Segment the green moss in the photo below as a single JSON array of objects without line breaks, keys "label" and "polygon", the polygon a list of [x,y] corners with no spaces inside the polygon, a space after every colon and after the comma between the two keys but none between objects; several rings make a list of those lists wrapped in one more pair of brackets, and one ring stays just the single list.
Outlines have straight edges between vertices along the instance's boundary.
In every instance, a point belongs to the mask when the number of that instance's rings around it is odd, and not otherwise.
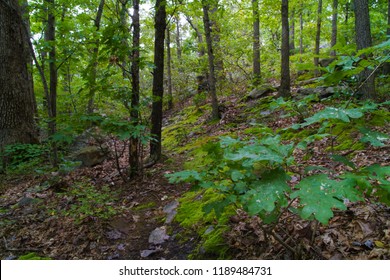
[{"label": "green moss", "polygon": [[42,257],[38,255],[34,252],[33,252],[26,254],[19,257],[18,260],[51,260],[51,258],[46,257]]},{"label": "green moss", "polygon": [[135,211],[139,211],[152,208],[156,206],[156,203],[154,202],[148,202],[150,203],[141,204],[133,208]]},{"label": "green moss", "polygon": [[180,206],[176,218],[182,227],[195,231],[201,239],[197,248],[193,255],[193,258],[206,257],[209,255],[219,258],[225,258],[229,249],[224,239],[224,234],[230,229],[227,225],[230,216],[234,215],[235,211],[235,207],[232,205],[225,207],[221,215],[217,216],[214,210],[208,213],[204,210],[207,205],[221,201],[224,199],[225,196],[211,189],[187,192],[180,200]]}]

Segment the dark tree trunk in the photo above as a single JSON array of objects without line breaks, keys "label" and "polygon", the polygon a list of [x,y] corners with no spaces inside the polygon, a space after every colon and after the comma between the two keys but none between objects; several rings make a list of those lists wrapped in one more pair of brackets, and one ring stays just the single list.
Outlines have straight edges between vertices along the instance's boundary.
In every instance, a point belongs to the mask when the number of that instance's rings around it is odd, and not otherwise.
[{"label": "dark tree trunk", "polygon": [[[92,56],[91,64],[92,66],[90,75],[89,88],[89,100],[88,104],[87,111],[88,114],[92,114],[94,109],[94,98],[96,91],[97,68],[98,66],[98,56],[99,50],[100,40],[101,39],[97,38],[93,49]],[[105,1],[106,0],[100,0],[100,2],[94,23],[94,24],[96,31],[100,30],[101,17],[102,17]]]},{"label": "dark tree trunk", "polygon": [[155,26],[154,24],[155,32],[154,55],[154,62],[155,68],[153,72],[153,90],[152,88],[153,99],[151,120],[152,124],[151,131],[152,136],[155,140],[150,143],[150,157],[152,161],[158,161],[161,157],[162,150],[161,139],[162,122],[163,114],[162,106],[164,87],[164,46],[166,23],[166,11],[165,0],[156,0],[156,4],[155,8],[156,12],[155,17]]},{"label": "dark tree trunk", "polygon": [[[332,27],[331,42],[331,46],[332,48],[336,45],[337,41],[338,23],[338,0],[333,0],[332,11]],[[331,50],[331,56],[336,56],[336,52],[335,50]]]},{"label": "dark tree trunk", "polygon": [[253,22],[253,83],[255,87],[259,85],[261,81],[260,55],[260,29],[259,8],[259,0],[252,0]]},{"label": "dark tree trunk", "polygon": [[212,41],[214,57],[215,73],[216,78],[215,80],[217,87],[217,83],[221,89],[226,78],[224,69],[224,65],[222,49],[220,45],[220,27],[218,21],[217,22],[218,16],[218,0],[208,0],[211,5],[209,3],[208,15],[210,23],[210,29]]},{"label": "dark tree trunk", "polygon": [[282,24],[282,33],[281,56],[281,83],[279,91],[279,95],[286,98],[291,96],[290,89],[290,77],[289,54],[289,23],[288,16],[289,18],[288,7],[288,0],[282,0],[281,10]]},{"label": "dark tree trunk", "polygon": [[[139,0],[133,0],[133,24],[133,45],[131,58],[132,62],[131,69],[131,80],[132,88],[131,103],[130,112],[131,122],[133,126],[137,126],[139,123],[139,107],[140,85],[140,69],[139,65],[140,53],[140,27],[139,4]],[[129,148],[129,154],[130,178],[137,176],[140,170],[141,161],[140,158],[140,144],[139,137],[130,137]]]},{"label": "dark tree trunk", "polygon": [[[317,21],[316,35],[315,44],[314,61],[314,65],[316,68],[320,67],[319,66],[319,62],[320,46],[321,31],[322,15],[322,0],[318,0]],[[315,71],[315,72],[317,76],[320,75],[320,71],[317,69]]]},{"label": "dark tree trunk", "polygon": [[172,85],[172,73],[171,64],[172,60],[171,55],[171,49],[170,44],[171,42],[170,31],[169,27],[167,27],[166,32],[166,38],[167,58],[167,73],[168,101],[168,108],[170,111],[173,107],[173,95],[172,90],[173,92]]},{"label": "dark tree trunk", "polygon": [[[355,0],[355,28],[356,36],[357,50],[359,50],[372,46],[371,30],[370,25],[370,18],[369,13],[368,0]],[[357,92],[358,96],[366,99],[369,98],[373,98],[376,96],[375,91],[375,83],[374,76],[369,69],[366,69],[360,73],[359,77],[359,81],[361,84],[361,86]],[[364,59],[367,57],[363,56],[361,57]]]},{"label": "dark tree trunk", "polygon": [[208,78],[209,84],[209,89],[211,97],[212,105],[212,119],[219,119],[220,117],[219,110],[219,106],[216,91],[216,87],[215,64],[215,59],[213,49],[213,41],[211,31],[211,24],[209,16],[209,6],[205,0],[202,0],[203,10],[203,16],[204,26],[206,38],[207,48],[209,67],[209,74]]},{"label": "dark tree trunk", "polygon": [[6,145],[17,143],[38,143],[38,138],[34,116],[34,101],[32,88],[29,79],[29,72],[28,65],[30,62],[28,58],[29,50],[26,48],[27,44],[27,32],[23,24],[21,11],[17,0],[10,1],[0,1],[0,149]]}]

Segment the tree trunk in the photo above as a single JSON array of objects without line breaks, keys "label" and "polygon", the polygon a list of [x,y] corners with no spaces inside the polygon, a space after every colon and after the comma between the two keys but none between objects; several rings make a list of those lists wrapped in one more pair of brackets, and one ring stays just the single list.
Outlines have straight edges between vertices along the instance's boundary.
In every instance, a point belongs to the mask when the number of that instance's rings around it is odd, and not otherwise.
[{"label": "tree trunk", "polygon": [[259,85],[261,81],[260,55],[260,29],[259,8],[259,0],[252,0],[253,22],[253,83],[255,87]]},{"label": "tree trunk", "polygon": [[[96,91],[97,68],[98,66],[98,55],[99,51],[100,39],[98,38],[97,37],[96,42],[94,48],[93,47],[92,58],[91,63],[92,67],[90,75],[89,88],[89,100],[88,104],[87,111],[88,114],[92,114],[94,109],[94,98]],[[97,31],[99,31],[100,27],[101,19],[103,12],[105,1],[106,0],[100,0],[100,2],[94,23],[95,29]]]},{"label": "tree trunk", "polygon": [[211,24],[209,16],[209,6],[206,0],[202,0],[203,12],[203,16],[204,26],[206,38],[207,48],[209,67],[209,77],[208,75],[209,87],[212,104],[212,119],[218,119],[220,118],[218,101],[216,91],[216,87],[215,64],[215,59],[213,49],[213,41],[211,31]]},{"label": "tree trunk", "polygon": [[172,90],[173,92],[172,85],[172,73],[171,64],[172,60],[171,55],[171,49],[170,45],[171,41],[170,36],[170,31],[169,27],[167,27],[166,32],[166,38],[167,58],[167,69],[168,97],[168,108],[170,111],[173,107],[173,95]]},{"label": "tree trunk", "polygon": [[[359,50],[372,46],[372,42],[370,24],[370,20],[368,4],[368,0],[355,0],[355,28],[356,38],[357,50]],[[369,98],[373,98],[376,96],[375,91],[375,82],[374,77],[369,69],[364,69],[359,75],[359,81],[361,85],[357,93],[358,96],[366,99]],[[363,60],[368,57],[362,56]]]},{"label": "tree trunk", "polygon": [[304,7],[303,5],[303,1],[301,0],[300,7],[300,38],[299,42],[300,46],[300,63],[304,62],[303,61],[302,57],[303,55],[303,11]]},{"label": "tree trunk", "polygon": [[289,23],[288,16],[289,18],[288,7],[288,0],[282,0],[281,10],[282,24],[282,33],[281,56],[281,83],[279,91],[279,95],[286,98],[291,96],[290,89],[290,78],[289,55]]},{"label": "tree trunk", "polygon": [[27,59],[29,51],[26,43],[27,34],[23,22],[20,7],[17,0],[10,1],[0,1],[0,149],[6,145],[18,143],[38,143],[38,138],[34,116],[34,101],[32,88],[29,82],[29,70],[27,65],[31,62]]},{"label": "tree trunk", "polygon": [[154,62],[155,68],[153,72],[153,90],[152,88],[153,99],[151,119],[152,124],[151,131],[152,136],[155,140],[150,143],[150,159],[155,162],[159,160],[161,157],[162,150],[161,139],[162,122],[163,114],[162,106],[164,87],[164,46],[166,23],[166,1],[162,0],[156,0],[156,4],[155,8],[156,12],[155,17],[155,26],[154,24],[155,32],[154,55]]},{"label": "tree trunk", "polygon": [[[181,64],[182,56],[181,38],[180,25],[180,17],[178,14],[175,18],[176,26],[176,49],[177,57],[179,64]],[[182,70],[180,67],[179,70]]]},{"label": "tree trunk", "polygon": [[[57,108],[57,87],[58,79],[56,61],[55,31],[55,23],[56,25],[55,16],[55,0],[46,0],[48,7],[48,19],[47,34],[46,41],[50,44],[49,57],[49,75],[50,79],[49,86],[49,92],[48,109],[49,121],[48,125],[49,129],[49,136],[53,136],[57,130],[56,126]],[[53,140],[52,144],[52,163],[53,167],[58,167],[58,156],[57,145]]]},{"label": "tree trunk", "polygon": [[[387,17],[388,21],[387,34],[388,38],[390,38],[390,0],[388,0],[388,8]],[[383,70],[385,75],[390,75],[390,62],[386,62],[384,65],[384,69]],[[387,50],[386,55],[389,55],[389,51],[388,52]]]},{"label": "tree trunk", "polygon": [[[338,20],[338,0],[333,0],[332,10],[333,8],[332,15],[332,26],[331,43],[331,48],[332,48],[336,45],[337,41]],[[332,49],[330,55],[332,56],[336,56],[336,51]]]},{"label": "tree trunk", "polygon": [[294,54],[295,52],[295,11],[294,8],[291,12],[290,17],[290,32],[289,37],[290,35],[289,41],[290,39],[290,44],[289,48],[290,50],[290,54]]},{"label": "tree trunk", "polygon": [[[132,92],[131,99],[130,116],[132,125],[135,126],[139,125],[139,107],[140,85],[140,69],[139,65],[140,55],[140,27],[139,4],[139,0],[133,0],[133,15],[132,19],[133,31],[133,42],[131,60],[132,60],[131,71],[131,76]],[[139,174],[141,162],[140,157],[140,145],[139,136],[131,137],[129,143],[129,154],[130,178],[133,178]]]},{"label": "tree trunk", "polygon": [[315,72],[316,76],[319,76],[320,75],[320,71],[318,70],[319,64],[320,44],[321,31],[322,15],[322,0],[318,0],[317,21],[316,35],[315,44],[314,61],[314,65],[316,68]]}]

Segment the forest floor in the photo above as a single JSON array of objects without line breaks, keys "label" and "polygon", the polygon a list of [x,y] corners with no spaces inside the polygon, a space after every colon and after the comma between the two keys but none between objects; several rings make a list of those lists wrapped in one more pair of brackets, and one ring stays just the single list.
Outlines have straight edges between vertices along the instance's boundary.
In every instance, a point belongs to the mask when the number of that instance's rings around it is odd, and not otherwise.
[{"label": "forest floor", "polygon": [[[142,171],[142,176],[130,182],[124,182],[117,170],[114,158],[107,159],[103,164],[88,168],[80,168],[64,174],[53,173],[42,175],[0,175],[0,259],[16,259],[27,254],[55,259],[187,259],[199,242],[199,236],[166,217],[174,213],[175,204],[188,189],[188,185],[171,185],[163,175],[184,169],[182,164],[191,160],[187,153],[164,148],[164,161]],[[348,205],[348,211],[335,211],[335,215],[326,226],[303,220],[297,216],[287,213],[282,218],[278,227],[283,238],[289,241],[295,252],[291,252],[274,239],[263,242],[261,231],[261,221],[240,211],[230,220],[230,231],[224,236],[230,249],[230,258],[239,259],[390,259],[390,208],[374,202],[366,201]],[[200,115],[196,122],[197,131],[187,131],[187,135],[181,139],[181,146],[193,143],[203,136],[214,137],[228,133],[238,134],[251,127],[250,123],[255,116],[246,109],[256,106],[256,100],[245,101],[235,96],[220,99],[224,105],[222,121],[208,122],[208,113]],[[368,148],[353,152],[352,160],[358,167],[375,163],[385,165],[389,163],[389,146],[382,148]],[[307,164],[327,167],[331,164],[324,146],[329,144],[327,139],[314,142],[310,159],[296,157]],[[281,118],[281,112],[275,115],[263,110],[262,115],[266,116],[273,129],[285,127],[296,121],[296,117]],[[180,110],[169,113],[163,125],[167,128],[174,125]],[[319,102],[313,105],[313,111],[317,111],[325,106]],[[151,237],[152,232],[158,233],[156,237]],[[341,166],[335,167],[341,170],[347,167]]]}]

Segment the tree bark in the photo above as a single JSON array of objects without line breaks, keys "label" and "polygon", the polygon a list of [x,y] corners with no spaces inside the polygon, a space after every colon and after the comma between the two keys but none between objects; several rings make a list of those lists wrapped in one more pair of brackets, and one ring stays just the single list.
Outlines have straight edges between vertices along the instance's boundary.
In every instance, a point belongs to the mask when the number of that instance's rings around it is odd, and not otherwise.
[{"label": "tree bark", "polygon": [[[131,62],[132,62],[131,69],[131,81],[132,89],[130,111],[130,116],[131,122],[134,127],[139,125],[139,109],[140,87],[140,68],[139,64],[140,56],[140,25],[139,4],[139,0],[133,0],[133,23],[132,21],[133,29],[133,36]],[[140,144],[139,135],[130,138],[129,145],[129,153],[130,179],[138,175],[140,170],[141,165],[140,152]]]},{"label": "tree bark", "polygon": [[[390,0],[388,0],[388,7],[387,16],[388,22],[387,32],[388,40],[390,37]],[[384,69],[383,70],[385,75],[390,75],[390,62],[386,62],[384,65]],[[387,50],[386,55],[389,55],[390,52],[388,51]]]},{"label": "tree bark", "polygon": [[[370,25],[370,20],[369,11],[368,0],[355,0],[355,28],[356,38],[357,50],[361,50],[368,47],[372,46],[371,30]],[[365,99],[372,98],[376,98],[375,89],[375,78],[369,69],[364,69],[359,75],[359,82],[362,84],[357,93],[358,96]],[[361,59],[366,59],[366,56],[362,56]]]},{"label": "tree bark", "polygon": [[290,17],[290,32],[289,36],[290,44],[289,49],[290,47],[290,54],[294,54],[295,52],[295,12],[294,8],[291,12]]},{"label": "tree bark", "polygon": [[322,0],[320,0],[318,1],[317,20],[316,36],[315,43],[314,61],[314,65],[316,68],[315,72],[316,76],[320,75],[320,71],[318,70],[319,64],[320,44],[321,33],[322,13]]},{"label": "tree bark", "polygon": [[29,60],[29,50],[25,47],[28,45],[27,41],[27,33],[24,26],[20,7],[17,0],[10,1],[0,1],[0,149],[6,145],[18,143],[38,143],[38,136],[34,119],[34,101],[32,88],[29,82],[30,69],[28,68]]},{"label": "tree bark", "polygon": [[[332,25],[331,44],[331,48],[332,48],[336,45],[337,41],[338,23],[338,0],[333,0],[332,11]],[[336,52],[333,48],[330,53],[331,56],[336,56]]]},{"label": "tree bark", "polygon": [[164,87],[164,46],[166,23],[166,0],[156,0],[155,10],[156,10],[154,27],[155,31],[154,56],[154,62],[155,68],[153,72],[153,90],[152,88],[153,99],[151,119],[152,124],[151,131],[152,136],[155,140],[150,142],[150,157],[152,161],[157,162],[161,157],[162,152],[161,137],[163,110],[162,106]]},{"label": "tree bark", "polygon": [[208,56],[209,72],[208,78],[209,84],[209,89],[211,97],[212,105],[212,119],[219,119],[220,117],[219,110],[219,106],[216,91],[216,87],[215,64],[215,58],[213,48],[213,42],[211,30],[211,24],[209,16],[209,10],[210,8],[206,0],[202,0],[203,12],[203,19],[206,39]]},{"label": "tree bark", "polygon": [[171,41],[170,33],[170,29],[168,26],[166,29],[166,38],[167,58],[167,77],[168,97],[168,108],[170,111],[173,107],[173,95],[172,90],[173,92],[172,85],[172,70],[171,63],[172,65],[171,49],[170,45]]},{"label": "tree bark", "polygon": [[253,23],[253,84],[256,88],[261,82],[260,53],[260,29],[259,8],[259,0],[252,0]]},{"label": "tree bark", "polygon": [[282,24],[282,33],[281,56],[281,83],[279,91],[279,95],[286,98],[291,96],[290,89],[290,77],[289,54],[289,23],[288,16],[289,18],[288,7],[288,0],[282,0],[281,10]]},{"label": "tree bark", "polygon": [[300,63],[304,62],[303,61],[302,57],[303,55],[303,8],[304,10],[303,0],[301,0],[300,5],[300,38],[299,42],[300,48]]}]

